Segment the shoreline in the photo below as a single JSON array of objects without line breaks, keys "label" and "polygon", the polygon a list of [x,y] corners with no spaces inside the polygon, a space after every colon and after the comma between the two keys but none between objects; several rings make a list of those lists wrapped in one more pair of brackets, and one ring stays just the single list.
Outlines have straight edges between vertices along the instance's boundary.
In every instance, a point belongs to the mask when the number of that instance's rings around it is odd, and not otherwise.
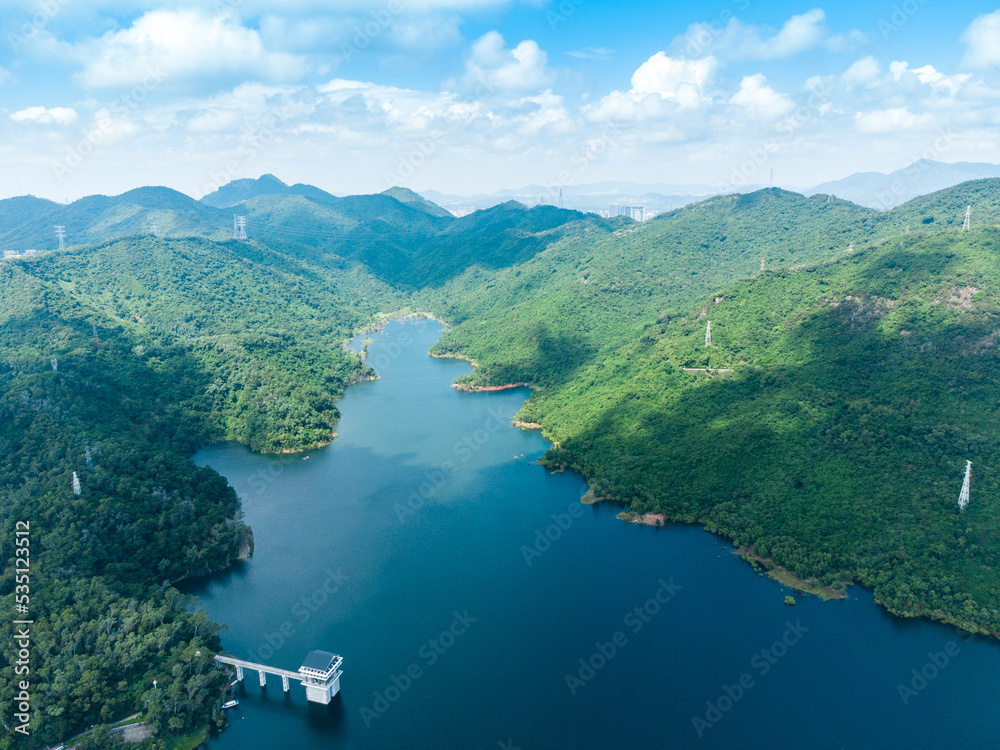
[{"label": "shoreline", "polygon": [[755,553],[752,545],[749,547],[741,546],[730,553],[739,556],[756,570],[765,572],[772,579],[795,590],[818,596],[825,601],[834,600],[844,600],[848,598],[846,590],[823,585],[815,578],[802,579],[782,566],[775,563],[772,559],[763,557]]},{"label": "shoreline", "polygon": [[[817,596],[825,601],[848,599],[846,590],[823,585],[815,578],[802,579],[771,559],[756,554],[752,546],[735,548],[731,553],[740,557],[755,570],[796,591]],[[659,528],[668,524],[701,525],[704,531],[732,543],[731,539],[709,528],[710,524],[705,518],[688,521],[668,518],[666,514],[654,512],[639,513],[625,510],[617,514],[616,519],[626,522]],[[606,497],[596,497],[592,488],[588,485],[588,492],[581,497],[581,503],[591,505],[613,499]],[[928,615],[903,615],[890,609],[876,599],[878,604],[894,615],[919,617],[926,616],[933,620],[943,621]]]},{"label": "shoreline", "polygon": [[468,362],[470,364],[475,368],[479,366],[477,362],[471,358],[464,355],[452,353],[447,353],[441,354],[432,352],[428,352],[428,356],[438,359],[456,359]]},{"label": "shoreline", "polygon": [[[513,383],[499,385],[491,385],[483,386],[460,383],[453,383],[451,387],[463,392],[475,393],[476,392],[494,392],[524,387],[528,388],[532,388],[531,384],[521,382]],[[541,425],[538,425],[538,429],[541,429]],[[524,423],[527,424],[536,424],[534,423]]]}]

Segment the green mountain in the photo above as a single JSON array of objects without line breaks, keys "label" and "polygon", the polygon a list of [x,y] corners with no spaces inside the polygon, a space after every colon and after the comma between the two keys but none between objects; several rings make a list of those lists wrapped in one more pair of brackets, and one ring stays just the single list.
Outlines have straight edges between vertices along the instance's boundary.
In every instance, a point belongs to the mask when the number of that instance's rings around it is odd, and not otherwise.
[{"label": "green mountain", "polygon": [[444,217],[450,217],[452,213],[407,188],[395,186],[382,192],[383,194],[394,198],[403,203],[409,204],[422,210],[433,216]]},{"label": "green mountain", "polygon": [[159,235],[186,236],[201,236],[222,240],[232,235],[232,216],[230,212],[208,207],[179,192],[163,187],[145,187],[129,191],[118,196],[90,196],[66,205],[37,200],[27,211],[23,210],[23,199],[16,198],[0,201],[0,245],[3,249],[21,251],[31,248],[40,250],[58,247],[55,231],[57,224],[65,227],[67,245],[93,244],[124,236],[152,234],[152,222],[157,223]]},{"label": "green mountain", "polygon": [[[398,309],[404,300],[357,265],[335,271],[312,267],[254,243],[134,237],[0,264],[0,533],[13,540],[17,520],[31,519],[33,651],[33,699],[46,710],[25,747],[49,746],[85,727],[141,710],[161,735],[189,732],[219,717],[225,677],[210,657],[221,649],[217,627],[169,585],[176,580],[221,569],[253,548],[252,532],[241,522],[238,497],[217,472],[195,466],[189,458],[201,444],[235,438],[256,450],[292,452],[330,441],[338,415],[335,401],[349,383],[372,374],[356,355],[345,352],[339,344],[382,309]],[[12,705],[16,645],[9,639],[0,646],[0,705]],[[12,611],[15,587],[12,545],[0,547],[0,596]],[[73,494],[74,471],[80,480],[80,495]]]},{"label": "green mountain", "polygon": [[[437,353],[466,355],[481,364],[469,385],[529,382],[538,386],[518,419],[539,424],[558,445],[545,456],[548,465],[574,467],[590,480],[595,494],[621,502],[633,513],[661,513],[668,519],[702,522],[799,577],[837,588],[854,581],[872,587],[879,599],[895,612],[933,616],[973,630],[1000,632],[1000,579],[995,555],[997,446],[995,344],[1000,298],[997,267],[1000,179],[959,185],[882,215],[839,202],[772,191],[714,199],[597,241],[569,238],[523,264],[491,273],[468,272],[425,296],[454,326],[435,347]],[[965,459],[975,463],[980,505],[959,514],[956,503]],[[960,227],[968,203],[984,228],[963,232]],[[758,257],[776,271],[750,268]],[[704,346],[708,320],[712,322],[712,345]]]},{"label": "green mountain", "polygon": [[307,197],[319,203],[333,203],[338,200],[336,196],[313,186],[299,183],[290,186],[271,174],[266,174],[258,178],[246,178],[234,180],[201,198],[203,204],[218,208],[229,208],[254,198],[267,195],[295,195]]}]

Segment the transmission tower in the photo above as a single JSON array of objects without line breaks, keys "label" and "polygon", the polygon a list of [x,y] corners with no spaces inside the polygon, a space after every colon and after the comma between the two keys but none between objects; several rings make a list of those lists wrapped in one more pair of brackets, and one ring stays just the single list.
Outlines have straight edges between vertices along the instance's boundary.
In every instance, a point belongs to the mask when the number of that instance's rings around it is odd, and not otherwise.
[{"label": "transmission tower", "polygon": [[66,235],[64,225],[56,225],[55,228],[56,234],[59,244],[59,250],[65,250],[65,239]]},{"label": "transmission tower", "polygon": [[81,494],[81,484],[77,472],[74,471],[72,477],[72,484],[73,492],[76,496]]},{"label": "transmission tower", "polygon": [[51,360],[52,371],[57,372],[58,370],[58,362],[57,358],[53,357]]},{"label": "transmission tower", "polygon": [[150,234],[155,237],[157,237],[159,232],[158,223],[155,221],[151,221],[149,226]]},{"label": "transmission tower", "polygon": [[773,179],[774,173],[774,167],[770,168],[770,178],[769,183],[770,181],[769,187],[773,187],[774,183]]},{"label": "transmission tower", "polygon": [[971,461],[967,461],[967,465],[963,483],[958,502],[959,508],[964,509],[968,506],[970,491]]},{"label": "transmission tower", "polygon": [[962,229],[965,230],[970,230],[971,214],[971,204],[967,208]]},{"label": "transmission tower", "polygon": [[848,252],[852,252],[854,251],[853,242],[852,240],[849,245]]},{"label": "transmission tower", "polygon": [[564,208],[563,195],[563,191],[562,187],[560,187],[559,192],[559,208],[562,209]]},{"label": "transmission tower", "polygon": [[711,324],[709,320],[707,323],[705,338],[705,346],[707,347],[711,345],[712,338],[711,335]]},{"label": "transmission tower", "polygon": [[234,215],[233,239],[238,240],[247,240],[246,225],[246,216],[238,216]]}]

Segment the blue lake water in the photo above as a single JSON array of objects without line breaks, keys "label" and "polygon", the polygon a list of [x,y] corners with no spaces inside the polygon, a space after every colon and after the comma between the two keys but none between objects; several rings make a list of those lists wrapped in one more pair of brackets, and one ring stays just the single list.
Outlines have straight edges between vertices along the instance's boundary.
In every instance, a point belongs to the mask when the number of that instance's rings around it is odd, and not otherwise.
[{"label": "blue lake water", "polygon": [[[553,474],[533,463],[548,447],[540,434],[511,428],[511,418],[530,393],[524,389],[467,395],[449,387],[469,364],[426,356],[442,328],[431,320],[390,322],[368,348],[380,380],[352,386],[339,404],[343,415],[333,444],[303,456],[259,456],[234,443],[200,450],[194,460],[219,470],[239,493],[256,541],[256,555],[225,574],[187,584],[213,618],[228,625],[222,636],[226,653],[294,670],[312,648],[344,656],[341,693],[330,706],[309,704],[297,683],[286,697],[276,677],[261,691],[255,673],[248,673],[226,730],[208,744],[212,750],[291,747],[390,748],[703,748],[983,748],[999,746],[1000,649],[994,640],[968,637],[944,625],[894,618],[875,605],[869,592],[852,587],[847,601],[822,602],[759,576],[731,553],[732,546],[696,527],[628,525],[616,520],[617,507],[580,505],[586,486],[575,474]],[[782,603],[789,592],[799,601],[793,608]]]}]

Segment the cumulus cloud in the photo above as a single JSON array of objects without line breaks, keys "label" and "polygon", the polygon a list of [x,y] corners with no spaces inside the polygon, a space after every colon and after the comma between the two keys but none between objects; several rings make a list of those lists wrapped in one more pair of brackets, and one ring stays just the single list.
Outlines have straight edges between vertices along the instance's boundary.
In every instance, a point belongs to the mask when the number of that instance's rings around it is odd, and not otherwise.
[{"label": "cumulus cloud", "polygon": [[972,77],[968,74],[959,74],[947,75],[939,71],[929,64],[918,68],[910,68],[908,63],[904,61],[893,61],[890,65],[890,72],[895,83],[904,82],[909,79],[928,86],[934,90],[946,90],[953,95]]},{"label": "cumulus cloud", "polygon": [[16,122],[46,124],[69,125],[75,122],[79,116],[73,108],[58,107],[48,108],[41,106],[32,106],[10,114],[10,119]]},{"label": "cumulus cloud", "polygon": [[927,125],[931,122],[931,118],[928,114],[919,115],[912,113],[905,107],[882,109],[859,113],[855,114],[855,126],[858,132],[866,134],[878,134],[893,133]]},{"label": "cumulus cloud", "polygon": [[614,121],[625,122],[661,119],[678,110],[694,109],[711,101],[705,90],[719,65],[712,56],[696,59],[673,58],[661,51],[648,58],[631,76],[631,87],[629,91],[613,91],[595,104],[585,108],[588,119],[599,121]]},{"label": "cumulus cloud", "polygon": [[703,88],[711,78],[717,67],[716,61],[712,56],[694,60],[671,58],[661,51],[652,56],[637,69],[631,78],[632,92],[641,94],[656,93],[666,99],[676,100],[684,106],[694,106],[703,99]]},{"label": "cumulus cloud", "polygon": [[555,76],[547,67],[547,55],[534,40],[524,40],[512,49],[508,49],[502,36],[496,31],[490,31],[478,39],[472,44],[466,57],[465,73],[461,83],[465,88],[489,91],[537,91],[548,85]]},{"label": "cumulus cloud", "polygon": [[826,27],[825,12],[818,7],[805,13],[790,17],[776,33],[766,27],[744,23],[733,16],[724,27],[716,22],[692,24],[683,35],[674,40],[670,48],[672,52],[689,57],[700,57],[710,54],[722,60],[766,60],[788,57],[819,46],[837,49],[848,47],[864,38],[859,32],[853,31],[847,35],[831,35]]},{"label": "cumulus cloud", "polygon": [[787,114],[795,108],[794,103],[786,96],[775,91],[768,85],[762,73],[743,77],[739,90],[730,98],[729,103],[739,108],[747,115],[757,119],[772,120]]},{"label": "cumulus cloud", "polygon": [[877,82],[881,72],[880,66],[877,60],[872,56],[868,56],[853,63],[841,76],[841,81],[849,86],[860,86],[869,85]]},{"label": "cumulus cloud", "polygon": [[967,47],[966,55],[963,60],[963,66],[982,69],[1000,65],[1000,9],[991,13],[982,15],[975,18],[962,35],[961,40]]},{"label": "cumulus cloud", "polygon": [[298,79],[308,71],[304,58],[266,50],[258,32],[243,26],[231,15],[210,17],[197,10],[158,10],[148,12],[134,21],[130,28],[109,32],[99,39],[80,45],[78,51],[84,66],[76,79],[86,88],[136,85],[151,75],[175,79],[196,79],[224,75],[273,81]]}]

